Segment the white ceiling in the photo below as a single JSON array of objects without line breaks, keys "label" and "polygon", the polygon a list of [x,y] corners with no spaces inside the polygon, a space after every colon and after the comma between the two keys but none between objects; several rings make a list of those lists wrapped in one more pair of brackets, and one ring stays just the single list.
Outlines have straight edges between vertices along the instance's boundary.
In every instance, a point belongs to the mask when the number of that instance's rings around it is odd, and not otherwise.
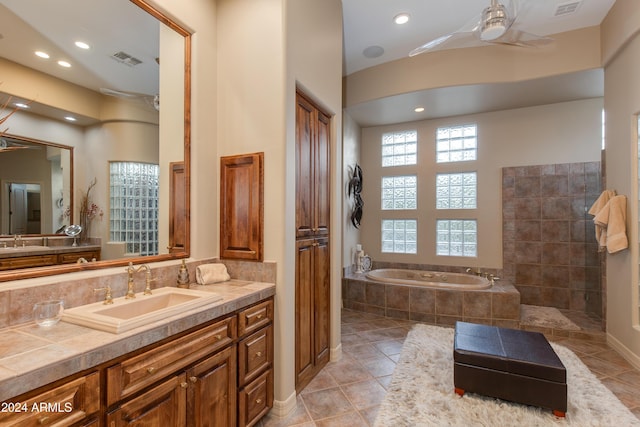
[{"label": "white ceiling", "polygon": [[[20,64],[97,91],[102,88],[154,95],[158,93],[158,65],[155,60],[159,54],[159,22],[128,0],[57,0],[53,1],[31,0],[0,0],[0,56]],[[122,51],[142,61],[140,65],[130,66],[112,59],[113,54]],[[91,45],[90,50],[80,50],[73,45],[76,40],[82,40]],[[46,51],[51,55],[50,59],[44,60],[33,55],[36,50]],[[72,68],[62,68],[55,63],[60,58],[72,64]]]},{"label": "white ceiling", "polygon": [[[95,90],[104,87],[117,90],[149,94],[157,94],[158,23],[128,0],[59,0],[53,1],[31,0],[0,0],[0,56]],[[360,70],[405,57],[410,50],[442,35],[455,31],[479,15],[491,0],[342,0],[344,25],[344,74],[348,75]],[[602,71],[595,70],[574,75],[518,84],[446,88],[396,96],[348,108],[350,115],[363,126],[403,122],[417,119],[410,110],[418,103],[438,106],[426,118],[464,114],[574,99],[602,96]],[[576,13],[559,18],[553,16],[557,6],[574,0],[520,0],[520,13],[516,22],[520,29],[541,35],[547,35],[600,24],[615,0],[581,0]],[[52,59],[65,58],[73,64],[72,69],[61,69],[52,60],[42,61],[32,54],[37,48],[52,52]],[[129,67],[109,58],[116,51],[124,51],[144,62],[139,66]],[[371,46],[381,46],[385,51],[379,58],[366,58],[362,51]],[[87,40],[93,47],[88,53],[70,47],[78,37]],[[410,22],[400,27],[393,23],[393,17],[400,12],[410,13]]]},{"label": "white ceiling", "polygon": [[[348,75],[369,67],[407,57],[409,51],[440,36],[454,32],[479,16],[483,9],[490,4],[490,0],[342,0],[344,29],[344,74]],[[351,117],[362,126],[370,126],[498,110],[603,96],[603,70],[592,70],[574,74],[520,83],[476,85],[437,89],[399,95],[347,108]],[[543,36],[598,25],[602,21],[616,0],[581,0],[575,13],[559,17],[554,17],[557,7],[577,0],[520,0],[517,5],[520,11],[514,24],[521,30]],[[375,58],[366,58],[362,51],[371,46],[381,46],[384,50],[383,56]],[[393,22],[393,17],[402,12],[410,14],[410,21],[402,26]],[[417,105],[428,105],[431,109],[417,118],[412,109]]]}]

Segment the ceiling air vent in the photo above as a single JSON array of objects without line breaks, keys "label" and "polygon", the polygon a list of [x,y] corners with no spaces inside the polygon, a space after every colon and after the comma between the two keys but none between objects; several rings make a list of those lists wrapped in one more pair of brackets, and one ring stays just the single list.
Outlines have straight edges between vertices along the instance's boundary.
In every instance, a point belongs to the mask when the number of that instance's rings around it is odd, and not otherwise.
[{"label": "ceiling air vent", "polygon": [[121,51],[114,53],[111,57],[119,62],[132,67],[138,65],[142,63],[142,61],[122,51]]},{"label": "ceiling air vent", "polygon": [[579,7],[582,1],[582,0],[578,1],[576,1],[564,3],[562,3],[558,5],[554,14],[555,17],[564,16],[575,13],[576,11]]}]

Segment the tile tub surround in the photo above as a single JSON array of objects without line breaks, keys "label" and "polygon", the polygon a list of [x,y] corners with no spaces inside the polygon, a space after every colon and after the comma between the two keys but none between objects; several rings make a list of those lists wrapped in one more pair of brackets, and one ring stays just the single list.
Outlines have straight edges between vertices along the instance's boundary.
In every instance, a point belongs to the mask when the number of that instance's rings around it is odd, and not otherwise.
[{"label": "tile tub surround", "polygon": [[[100,301],[105,298],[102,292],[95,293],[94,289],[103,288],[107,285],[111,287],[114,298],[124,295],[127,289],[127,279],[126,266],[102,270],[88,271],[33,279],[27,287],[22,284],[26,281],[0,282],[0,329],[26,324],[33,323],[33,306],[36,302],[53,299],[62,299],[68,308]],[[272,262],[262,262],[233,261],[223,260],[230,275],[233,279],[271,283],[276,283],[276,264]],[[153,280],[151,288],[175,286],[181,260],[156,263],[149,263]],[[192,284],[196,282],[196,267],[201,264],[221,262],[218,258],[199,260],[187,260],[187,266]],[[141,271],[135,275],[135,292],[144,290],[144,275]]]},{"label": "tile tub surround", "polygon": [[[417,321],[439,325],[454,325],[456,320],[506,327],[519,327],[520,311],[520,294],[512,284],[499,280],[491,289],[483,290],[464,291],[445,289],[437,289],[415,286],[383,283],[370,280],[362,273],[345,272],[342,282],[342,293],[344,308],[391,318]],[[444,271],[433,266],[418,266],[419,269],[425,270]],[[374,268],[392,268],[378,264]],[[394,264],[394,268],[407,268],[405,267]],[[456,270],[449,268],[450,272]]]},{"label": "tile tub surround", "polygon": [[41,328],[32,323],[0,330],[0,340],[3,344],[0,350],[0,401],[6,401],[15,396],[98,365],[230,313],[269,297],[275,295],[275,285],[271,283],[235,280],[204,286],[194,285],[194,289],[215,292],[224,297],[224,302],[198,308],[119,334],[113,334],[63,322],[47,329]]}]

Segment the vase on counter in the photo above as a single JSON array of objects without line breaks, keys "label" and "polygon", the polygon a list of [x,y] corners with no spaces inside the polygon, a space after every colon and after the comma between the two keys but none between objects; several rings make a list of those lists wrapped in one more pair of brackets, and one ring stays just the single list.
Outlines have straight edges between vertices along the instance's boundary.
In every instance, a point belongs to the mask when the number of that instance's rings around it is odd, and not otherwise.
[{"label": "vase on counter", "polygon": [[88,244],[89,240],[91,219],[89,217],[86,212],[80,212],[80,222],[81,230],[79,238],[81,244]]}]

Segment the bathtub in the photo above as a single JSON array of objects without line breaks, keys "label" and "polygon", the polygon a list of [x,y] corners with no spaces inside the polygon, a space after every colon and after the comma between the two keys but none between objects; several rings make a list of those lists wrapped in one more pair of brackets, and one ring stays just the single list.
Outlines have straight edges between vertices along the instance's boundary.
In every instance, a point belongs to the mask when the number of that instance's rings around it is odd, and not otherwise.
[{"label": "bathtub", "polygon": [[380,282],[397,284],[410,285],[432,288],[445,289],[472,290],[481,290],[491,288],[492,283],[486,278],[469,274],[431,271],[421,270],[397,269],[376,269],[365,274],[368,279]]}]

